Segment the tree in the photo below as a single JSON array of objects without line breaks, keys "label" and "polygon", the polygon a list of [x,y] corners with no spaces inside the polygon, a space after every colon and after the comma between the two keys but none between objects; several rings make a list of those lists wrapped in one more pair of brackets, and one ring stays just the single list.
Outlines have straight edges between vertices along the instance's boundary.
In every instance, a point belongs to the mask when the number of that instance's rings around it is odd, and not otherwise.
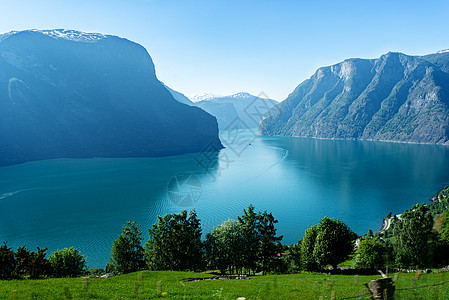
[{"label": "tree", "polygon": [[356,251],[354,259],[355,264],[356,268],[360,268],[379,269],[385,266],[387,262],[388,249],[386,245],[380,242],[376,241],[372,239],[367,239],[361,241]]},{"label": "tree", "polygon": [[79,251],[73,247],[58,250],[50,255],[49,261],[52,268],[52,272],[55,277],[74,277],[82,275],[84,273],[86,266],[86,262],[85,258]]},{"label": "tree", "polygon": [[39,278],[42,276],[50,275],[51,271],[51,265],[49,261],[46,257],[46,254],[47,248],[40,249],[42,248],[37,247],[37,252],[31,252],[31,264],[28,270],[30,277],[34,279]]},{"label": "tree", "polygon": [[46,255],[47,248],[42,249],[37,246],[37,252],[33,252],[28,250],[25,245],[18,248],[15,255],[17,264],[16,269],[17,275],[22,276],[29,276],[34,279],[44,276],[49,275],[51,267]]},{"label": "tree", "polygon": [[431,215],[426,213],[426,209],[424,205],[420,205],[413,210],[404,212],[401,216],[401,219],[395,224],[394,233],[394,239],[393,243],[396,263],[398,266],[409,267],[427,267],[429,262],[431,249],[430,240],[433,224],[433,219]]},{"label": "tree", "polygon": [[327,217],[323,217],[320,221],[317,227],[317,234],[313,254],[319,266],[325,266],[329,264],[336,270],[338,264],[346,260],[353,251],[353,245],[357,235],[351,231],[349,227],[338,219],[331,219]]},{"label": "tree", "polygon": [[32,264],[32,253],[24,246],[18,248],[15,254],[16,264],[16,271],[17,275],[22,276],[24,276],[28,274]]},{"label": "tree", "polygon": [[440,239],[445,242],[449,244],[449,210],[445,210],[443,214],[440,232],[439,231]]},{"label": "tree", "polygon": [[122,274],[125,274],[141,270],[145,267],[144,254],[144,250],[142,246],[142,233],[139,226],[134,222],[127,222],[122,228],[122,232],[114,242],[111,251],[111,256],[108,264],[106,268],[107,272]]},{"label": "tree", "polygon": [[309,227],[305,232],[301,245],[300,256],[302,269],[310,271],[316,270],[330,264],[336,270],[337,265],[347,259],[353,250],[353,245],[354,241],[357,237],[355,233],[351,231],[349,227],[344,223],[337,219],[332,219],[325,217],[320,220],[319,224]]},{"label": "tree", "polygon": [[249,205],[248,209],[243,211],[243,215],[238,217],[238,221],[232,220],[225,221],[219,226],[214,228],[212,232],[207,234],[205,243],[206,255],[209,264],[219,269],[222,273],[226,271],[239,273],[260,271],[264,274],[269,271],[282,269],[284,262],[277,258],[277,254],[281,253],[283,248],[279,242],[283,237],[276,237],[276,230],[275,225],[278,221],[273,217],[271,213],[256,211],[253,205]]},{"label": "tree", "polygon": [[260,238],[257,231],[257,215],[255,211],[255,207],[253,205],[249,205],[248,209],[243,211],[243,215],[238,217],[238,223],[241,225],[243,238],[245,242],[244,245],[242,258],[243,264],[243,268],[245,268],[247,272],[253,271],[253,275],[255,273],[257,266],[258,250],[259,242]]},{"label": "tree", "polygon": [[441,216],[441,227],[434,240],[435,245],[434,249],[433,262],[434,266],[446,266],[449,261],[449,210],[445,210]]},{"label": "tree", "polygon": [[222,274],[227,273],[225,272],[234,273],[234,272],[241,273],[241,269],[243,265],[242,258],[244,254],[244,247],[245,241],[243,237],[243,230],[242,225],[235,220],[227,220],[220,225],[213,228],[212,232],[208,233],[206,236],[204,244],[206,252],[206,259],[208,263],[208,267],[214,269],[219,269]]},{"label": "tree", "polygon": [[3,242],[5,243],[0,247],[0,279],[10,279],[14,277],[15,275],[16,266],[16,262],[15,255],[13,250],[7,246],[7,242]]},{"label": "tree", "polygon": [[254,273],[261,270],[264,275],[272,267],[269,265],[275,262],[277,254],[282,251],[282,246],[279,242],[283,237],[277,237],[275,225],[278,221],[273,218],[272,213],[267,213],[265,210],[262,214],[259,210],[256,214],[254,205],[249,205],[248,209],[243,211],[243,215],[238,218],[238,223],[242,226],[244,242],[243,267],[249,272],[251,269]]},{"label": "tree", "polygon": [[278,221],[274,218],[271,212],[264,211],[263,213],[257,213],[258,223],[258,227],[257,227],[260,240],[259,239],[258,256],[258,264],[263,274],[272,269],[277,269],[278,266],[273,265],[277,263],[281,264],[281,260],[276,258],[278,253],[279,255],[283,251],[283,247],[280,243],[283,237],[282,236],[278,237],[276,235],[276,231],[275,225]]},{"label": "tree", "polygon": [[302,244],[302,240],[301,240],[297,243],[289,246],[290,255],[291,269],[295,270],[296,271],[301,269],[301,254]]},{"label": "tree", "polygon": [[317,270],[319,267],[315,257],[314,256],[314,251],[318,229],[317,225],[313,225],[306,229],[303,239],[300,241],[301,245],[300,252],[300,260],[302,270],[312,271]]},{"label": "tree", "polygon": [[149,229],[149,239],[145,245],[145,260],[149,269],[154,270],[175,270],[179,271],[188,270],[195,271],[203,269],[204,263],[204,258],[203,245],[201,241],[201,225],[196,213],[193,209],[187,216],[187,211],[183,210],[180,214],[168,214],[163,217],[158,216],[158,222]]}]

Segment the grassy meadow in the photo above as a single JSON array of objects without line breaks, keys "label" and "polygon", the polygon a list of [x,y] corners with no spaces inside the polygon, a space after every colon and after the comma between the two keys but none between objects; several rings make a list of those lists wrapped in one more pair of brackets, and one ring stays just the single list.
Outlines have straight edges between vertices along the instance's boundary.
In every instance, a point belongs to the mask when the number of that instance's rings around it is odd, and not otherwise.
[{"label": "grassy meadow", "polygon": [[[166,299],[235,299],[242,297],[249,299],[342,299],[346,298],[361,299],[358,295],[369,296],[364,284],[381,276],[364,276],[330,275],[307,273],[280,275],[254,276],[247,280],[209,280],[189,282],[182,282],[187,278],[209,276],[204,273],[161,271],[143,271],[106,279],[98,278],[55,278],[35,280],[8,280],[0,281],[0,299],[153,299],[157,298]],[[396,299],[449,299],[449,283],[422,288],[421,287],[442,282],[449,280],[449,272],[422,274],[417,278],[416,273],[410,273],[390,274],[398,279],[395,285],[397,289],[412,288],[419,288],[408,290],[397,290]]]}]

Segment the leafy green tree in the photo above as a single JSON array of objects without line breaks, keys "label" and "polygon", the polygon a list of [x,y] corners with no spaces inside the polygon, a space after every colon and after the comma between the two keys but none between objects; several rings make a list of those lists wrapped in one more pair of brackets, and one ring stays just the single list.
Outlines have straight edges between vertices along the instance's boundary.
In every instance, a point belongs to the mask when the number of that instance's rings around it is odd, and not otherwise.
[{"label": "leafy green tree", "polygon": [[145,245],[145,258],[148,268],[152,270],[191,270],[193,271],[202,270],[204,266],[204,258],[203,245],[201,241],[201,225],[196,213],[193,209],[187,216],[187,211],[183,210],[180,214],[168,214],[163,217],[158,216],[158,222],[149,229],[149,239]]},{"label": "leafy green tree", "polygon": [[277,258],[277,255],[283,251],[283,247],[280,243],[283,237],[281,236],[277,237],[275,225],[278,221],[273,217],[272,213],[267,213],[267,210],[262,213],[259,212],[257,215],[258,219],[258,233],[260,240],[259,239],[258,256],[258,264],[263,274],[270,270],[279,268],[278,264],[283,265],[282,260]]},{"label": "leafy green tree", "polygon": [[255,273],[256,271],[260,271],[264,274],[272,268],[272,264],[276,262],[276,255],[282,251],[282,246],[279,242],[283,236],[277,237],[275,225],[278,221],[272,216],[272,213],[262,212],[258,211],[257,214],[253,205],[249,205],[248,209],[243,211],[243,215],[238,218],[238,223],[240,223],[242,227],[244,241],[243,266],[248,273],[251,269]]},{"label": "leafy green tree", "polygon": [[433,266],[437,266],[439,267],[448,265],[449,261],[449,210],[445,210],[441,217],[441,227],[439,231],[436,235],[434,239],[434,245]]},{"label": "leafy green tree", "polygon": [[316,224],[306,229],[303,239],[300,241],[301,245],[300,252],[300,261],[302,270],[312,271],[317,270],[319,266],[314,255],[314,250],[317,236],[318,232],[318,228]]},{"label": "leafy green tree", "polygon": [[445,210],[443,214],[442,222],[441,227],[439,234],[441,240],[449,244],[449,210]]},{"label": "leafy green tree", "polygon": [[351,231],[349,227],[338,219],[331,219],[327,217],[323,217],[320,221],[317,227],[317,234],[313,254],[319,266],[325,266],[329,264],[336,270],[338,264],[346,260],[353,251],[354,240],[358,237],[355,233]]},{"label": "leafy green tree", "polygon": [[310,271],[316,270],[330,264],[336,270],[337,265],[347,259],[352,252],[354,242],[357,237],[355,233],[351,231],[349,227],[344,223],[337,219],[332,219],[325,217],[320,220],[319,224],[309,227],[305,232],[304,237],[301,243],[301,252],[300,256],[302,269]]},{"label": "leafy green tree", "polygon": [[431,245],[430,241],[433,224],[433,219],[431,215],[426,213],[426,209],[424,205],[420,205],[412,211],[407,211],[401,215],[401,219],[395,224],[394,233],[394,238],[393,243],[396,263],[398,266],[409,267],[427,267],[430,259]]},{"label": "leafy green tree", "polygon": [[357,249],[354,257],[354,261],[356,268],[360,268],[379,269],[387,265],[388,249],[386,245],[380,242],[376,241],[372,239],[367,239],[361,241]]},{"label": "leafy green tree", "polygon": [[297,243],[289,246],[290,255],[289,256],[291,263],[291,269],[296,271],[301,269],[301,256],[302,240],[301,240]]},{"label": "leafy green tree", "polygon": [[7,242],[3,242],[5,243],[0,247],[0,279],[10,279],[14,277],[15,276],[16,264],[15,254],[13,250],[7,246]]},{"label": "leafy green tree", "polygon": [[244,254],[244,247],[245,241],[243,237],[243,230],[242,225],[235,220],[227,220],[220,225],[213,228],[212,232],[208,233],[204,242],[206,253],[206,259],[208,263],[208,267],[214,269],[219,269],[223,275],[226,271],[233,274],[234,272],[241,273],[242,265],[243,265],[242,258]]},{"label": "leafy green tree", "polygon": [[122,232],[114,242],[111,251],[111,256],[107,267],[107,271],[116,274],[125,274],[141,270],[145,268],[144,254],[144,250],[142,246],[142,233],[139,226],[134,222],[127,222],[122,228]]},{"label": "leafy green tree", "polygon": [[58,250],[50,255],[49,261],[52,268],[52,272],[55,277],[76,277],[81,275],[84,273],[86,266],[86,262],[85,258],[81,253],[81,252],[73,247]]},{"label": "leafy green tree", "polygon": [[260,237],[258,233],[258,218],[257,214],[253,205],[249,205],[248,209],[243,211],[243,215],[238,217],[238,222],[242,227],[244,243],[243,256],[242,254],[243,268],[248,272],[253,271],[253,275],[256,272],[258,259],[258,253],[259,243]]},{"label": "leafy green tree", "polygon": [[271,213],[256,211],[253,205],[249,205],[248,210],[244,209],[242,216],[238,217],[238,221],[232,220],[225,221],[219,226],[214,228],[212,232],[206,235],[205,246],[207,262],[210,267],[217,268],[222,272],[239,273],[239,274],[260,271],[264,274],[269,271],[278,271],[284,267],[285,262],[276,256],[284,249],[279,242],[283,237],[276,237],[276,230],[275,225],[278,221],[273,217]]}]

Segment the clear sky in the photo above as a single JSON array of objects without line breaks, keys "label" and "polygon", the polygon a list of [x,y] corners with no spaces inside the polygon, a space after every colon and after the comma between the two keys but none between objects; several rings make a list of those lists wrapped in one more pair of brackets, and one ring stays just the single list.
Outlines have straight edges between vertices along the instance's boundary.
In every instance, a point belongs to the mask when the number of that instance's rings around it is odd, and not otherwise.
[{"label": "clear sky", "polygon": [[204,93],[216,93],[224,95],[245,91],[256,95],[262,92],[277,100],[283,100],[301,82],[312,75],[318,67],[334,64],[350,57],[375,58],[389,51],[397,51],[413,55],[426,54],[449,48],[449,0],[408,1],[394,0],[364,1],[322,1],[258,0],[93,0],[0,0],[0,34],[12,30],[65,28],[89,32],[97,32],[122,36],[143,45],[148,51],[155,62],[158,78],[174,89],[189,95]]}]

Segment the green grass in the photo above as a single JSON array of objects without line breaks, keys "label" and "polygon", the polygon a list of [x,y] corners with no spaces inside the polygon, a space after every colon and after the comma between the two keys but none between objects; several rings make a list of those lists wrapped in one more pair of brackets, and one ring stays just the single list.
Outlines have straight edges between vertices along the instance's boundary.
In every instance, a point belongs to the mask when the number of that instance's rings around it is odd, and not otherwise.
[{"label": "green grass", "polygon": [[[235,299],[239,297],[246,297],[246,299],[321,299],[331,299],[332,293],[338,299],[360,295],[362,290],[367,296],[367,291],[363,284],[381,276],[364,276],[330,275],[304,273],[289,275],[279,275],[257,276],[247,280],[212,280],[184,283],[180,283],[184,278],[209,276],[203,273],[179,272],[160,272],[145,271],[106,279],[94,278],[85,279],[77,278],[30,280],[20,280],[0,281],[0,299],[152,299],[156,298],[167,299]],[[448,284],[407,291],[398,291],[395,299],[449,299],[449,282]],[[405,288],[427,285],[449,280],[449,273],[429,274],[422,274],[419,280],[415,280],[415,274],[399,274],[398,280],[395,284],[397,288]]]}]

